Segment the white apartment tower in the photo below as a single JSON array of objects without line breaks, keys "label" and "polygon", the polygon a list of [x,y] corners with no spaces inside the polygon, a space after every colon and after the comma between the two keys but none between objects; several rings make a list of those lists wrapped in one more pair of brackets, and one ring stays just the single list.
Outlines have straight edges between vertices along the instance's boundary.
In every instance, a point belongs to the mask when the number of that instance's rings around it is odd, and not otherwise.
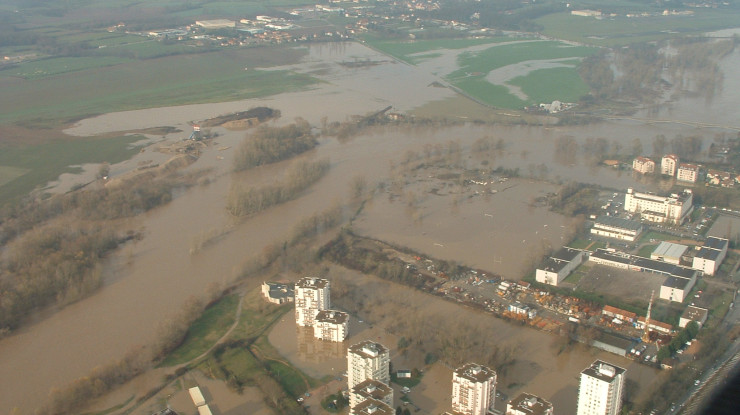
[{"label": "white apartment tower", "polygon": [[389,349],[379,343],[373,342],[368,340],[356,344],[349,347],[347,352],[348,368],[348,386],[350,391],[359,384],[369,379],[375,380],[388,385],[390,384],[390,373],[389,369],[390,359]]},{"label": "white apartment tower", "polygon": [[625,369],[609,364],[597,359],[592,365],[581,372],[578,399],[577,415],[618,415],[621,410],[624,385]]},{"label": "white apartment tower", "polygon": [[661,162],[661,174],[671,176],[675,176],[679,161],[678,156],[674,154],[667,154],[662,157]]},{"label": "white apartment tower", "polygon": [[347,338],[348,330],[349,314],[340,311],[330,310],[323,310],[318,313],[315,318],[314,331],[314,337],[325,341],[342,342]]},{"label": "white apartment tower", "polygon": [[488,411],[495,404],[495,397],[496,373],[488,367],[470,363],[456,369],[453,373],[452,398],[452,409],[454,413],[469,415],[486,415]]},{"label": "white apartment tower", "polygon": [[308,277],[304,277],[297,282],[295,288],[295,309],[296,323],[301,326],[313,326],[317,315],[320,311],[329,309],[330,305],[330,284],[328,280],[319,278]]}]

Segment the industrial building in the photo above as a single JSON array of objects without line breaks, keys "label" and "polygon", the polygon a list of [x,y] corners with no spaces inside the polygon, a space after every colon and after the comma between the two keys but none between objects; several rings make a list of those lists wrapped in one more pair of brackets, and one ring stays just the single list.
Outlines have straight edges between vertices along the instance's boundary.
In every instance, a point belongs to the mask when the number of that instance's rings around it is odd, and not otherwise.
[{"label": "industrial building", "polygon": [[665,262],[677,265],[679,264],[682,257],[688,249],[689,246],[662,241],[658,246],[651,254],[651,259]]},{"label": "industrial building", "polygon": [[471,363],[463,366],[453,371],[452,392],[452,411],[457,414],[472,415],[486,415],[489,410],[493,408],[495,401],[496,373],[488,367]]},{"label": "industrial building", "polygon": [[617,415],[621,412],[625,375],[625,369],[607,363],[597,359],[592,365],[581,372],[578,396],[577,415]]},{"label": "industrial building", "polygon": [[644,229],[643,225],[639,222],[621,218],[609,216],[599,216],[595,221],[593,226],[590,231],[591,234],[624,241],[634,242],[640,236]]},{"label": "industrial building", "polygon": [[567,247],[563,247],[555,253],[550,256],[536,271],[536,281],[556,286],[561,282],[576,268],[583,262],[584,252],[579,250]]},{"label": "industrial building", "polygon": [[689,322],[694,321],[701,327],[706,321],[708,317],[708,309],[689,305],[684,312],[680,317],[679,322],[679,328],[685,328]]},{"label": "industrial building", "polygon": [[714,275],[719,268],[727,253],[729,245],[729,240],[727,239],[710,236],[693,259],[692,268],[696,269],[702,272],[706,275]]}]

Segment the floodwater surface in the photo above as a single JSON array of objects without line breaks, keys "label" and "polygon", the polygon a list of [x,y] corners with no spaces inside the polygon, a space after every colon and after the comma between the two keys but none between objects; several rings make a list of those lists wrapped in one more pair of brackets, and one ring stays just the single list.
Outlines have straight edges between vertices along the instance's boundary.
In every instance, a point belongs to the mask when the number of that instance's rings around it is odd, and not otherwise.
[{"label": "floodwater surface", "polygon": [[[105,286],[95,294],[58,312],[44,316],[0,342],[0,400],[6,408],[18,407],[21,413],[29,413],[42,402],[52,387],[64,385],[95,367],[119,358],[134,346],[152,342],[159,322],[175,313],[190,296],[202,296],[212,284],[232,282],[240,273],[244,262],[260,254],[264,246],[284,240],[298,221],[348,198],[351,178],[362,174],[372,186],[389,179],[389,161],[399,162],[405,151],[421,151],[424,145],[458,140],[467,155],[472,141],[486,134],[505,140],[505,150],[493,162],[496,167],[519,168],[524,174],[545,171],[537,166],[545,165],[548,180],[579,180],[621,188],[641,185],[630,175],[591,166],[581,161],[565,164],[557,162],[552,155],[553,141],[560,135],[573,135],[579,142],[600,137],[623,142],[625,148],[635,137],[644,140],[646,149],[652,136],[696,133],[710,138],[714,131],[674,125],[652,125],[634,121],[559,128],[479,126],[462,126],[440,129],[382,128],[341,143],[332,138],[323,138],[318,149],[301,157],[308,159],[330,158],[332,168],[328,175],[297,199],[237,222],[224,209],[231,187],[262,183],[279,178],[293,161],[285,161],[236,175],[230,174],[232,152],[246,133],[216,129],[221,135],[188,170],[209,169],[210,184],[189,189],[167,205],[128,221],[124,228],[143,231],[144,239],[127,245],[111,256],[104,267]],[[276,122],[283,125],[300,116],[317,126],[325,116],[330,121],[344,121],[351,115],[364,114],[391,106],[403,112],[430,102],[455,96],[449,89],[428,86],[436,77],[412,66],[389,62],[363,68],[348,69],[338,63],[354,59],[389,60],[384,56],[354,42],[311,46],[302,70],[316,72],[320,66],[324,82],[311,90],[237,102],[185,106],[106,114],[79,122],[66,133],[85,136],[169,125],[189,132],[191,122],[263,105],[279,109],[284,117]],[[462,201],[457,216],[447,213],[449,202],[427,200],[420,206],[426,212],[419,226],[409,224],[407,218],[394,218],[395,206],[378,198],[358,226],[381,237],[396,238],[437,256],[462,256],[462,261],[494,267],[501,257],[502,272],[512,273],[516,266],[504,267],[515,253],[499,252],[505,244],[527,249],[522,239],[537,238],[542,231],[552,242],[557,242],[564,219],[538,208],[532,212],[522,201],[554,189],[552,185],[524,182],[518,187],[491,196],[490,201]],[[551,358],[529,382],[542,387],[530,390],[559,402],[552,377],[571,379],[572,371],[585,367],[593,356],[563,363]],[[193,243],[215,229],[225,231],[223,237],[192,255]],[[545,354],[546,342],[534,341],[526,347],[522,363]],[[450,304],[434,302],[434,307],[452,314],[461,312]],[[110,166],[116,174],[134,169],[136,164]],[[729,71],[725,83],[731,86],[740,76]],[[139,156],[142,160],[156,151],[155,143]],[[188,132],[169,135],[171,141],[186,139]],[[515,222],[532,222],[507,229],[499,226]],[[737,122],[725,111],[721,123]],[[399,226],[393,232],[383,218]],[[486,211],[496,215],[488,222]],[[434,243],[448,248],[436,250]],[[248,281],[254,287],[262,281]],[[518,336],[513,328],[508,336]]]}]

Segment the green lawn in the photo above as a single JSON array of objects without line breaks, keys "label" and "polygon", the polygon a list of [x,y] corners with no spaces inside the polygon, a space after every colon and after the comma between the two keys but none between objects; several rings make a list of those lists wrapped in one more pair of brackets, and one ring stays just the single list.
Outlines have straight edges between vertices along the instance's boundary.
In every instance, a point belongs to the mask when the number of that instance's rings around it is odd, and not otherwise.
[{"label": "green lawn", "polygon": [[60,122],[85,116],[115,111],[209,102],[220,102],[273,95],[278,93],[303,89],[316,81],[311,77],[284,71],[270,71],[255,69],[294,63],[307,51],[300,49],[284,47],[231,49],[199,54],[180,55],[161,58],[127,62],[116,65],[83,70],[32,80],[11,77],[3,80],[3,92],[0,96],[0,123],[17,122],[32,126],[55,126]]},{"label": "green lawn", "polygon": [[25,195],[35,188],[57,179],[61,173],[79,171],[79,168],[74,168],[69,166],[91,163],[116,163],[127,159],[138,152],[138,148],[132,147],[131,144],[146,137],[137,135],[132,135],[108,138],[85,138],[69,140],[61,139],[38,145],[20,147],[16,146],[6,146],[0,149],[0,179],[0,205]]},{"label": "green lawn", "polygon": [[483,44],[504,42],[512,40],[512,38],[506,37],[478,38],[442,39],[411,41],[386,41],[378,40],[368,36],[366,39],[367,44],[387,54],[414,64],[415,58],[409,56],[415,54],[442,49],[460,49]]},{"label": "green lawn", "polygon": [[589,88],[581,78],[575,67],[568,68],[563,67],[559,68],[541,69],[530,72],[528,75],[515,78],[508,83],[519,86],[522,90],[529,98],[529,104],[544,103],[548,103],[557,100],[564,102],[576,102],[583,96],[589,93]]},{"label": "green lawn", "polygon": [[646,258],[650,258],[650,256],[658,246],[657,244],[648,244],[650,245],[645,245],[640,248],[637,254],[638,256]]},{"label": "green lawn", "polygon": [[574,16],[564,13],[554,13],[534,20],[544,27],[542,33],[551,37],[589,44],[614,47],[648,41],[653,41],[666,39],[677,36],[675,32],[686,34],[698,34],[708,31],[731,27],[737,27],[737,23],[740,19],[740,12],[736,10],[704,10],[694,9],[695,16],[663,16],[632,18],[625,17],[607,18],[600,20],[593,18]]},{"label": "green lawn", "polygon": [[225,297],[217,303],[207,309],[189,328],[184,342],[164,359],[160,366],[171,366],[187,362],[198,356],[214,345],[217,340],[229,329],[234,322],[236,309],[239,301],[239,296],[235,294]]},{"label": "green lawn", "polygon": [[584,249],[590,245],[591,241],[587,239],[581,238],[577,238],[568,245],[570,247],[577,249]]},{"label": "green lawn", "polygon": [[658,232],[654,231],[650,231],[646,233],[644,233],[638,242],[640,243],[644,243],[648,242],[652,240],[659,241],[673,240],[676,239],[676,236],[671,235]]},{"label": "green lawn", "polygon": [[36,80],[66,73],[71,72],[88,69],[93,69],[116,65],[130,60],[130,59],[114,57],[62,57],[58,58],[43,59],[27,62],[6,70],[0,71],[0,76],[11,76],[20,77],[29,80]]}]

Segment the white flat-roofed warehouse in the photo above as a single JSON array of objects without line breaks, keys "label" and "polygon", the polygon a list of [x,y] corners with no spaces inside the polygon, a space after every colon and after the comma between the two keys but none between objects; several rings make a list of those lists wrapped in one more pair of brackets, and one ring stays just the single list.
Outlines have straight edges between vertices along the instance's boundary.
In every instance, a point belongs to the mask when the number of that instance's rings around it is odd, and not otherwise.
[{"label": "white flat-roofed warehouse", "polygon": [[706,321],[708,317],[708,309],[689,305],[679,319],[679,328],[685,328],[687,324],[691,321],[696,321],[700,328]]},{"label": "white flat-roofed warehouse", "polygon": [[692,268],[697,269],[707,275],[713,275],[719,268],[727,253],[729,243],[728,239],[719,238],[710,236],[693,259]]},{"label": "white flat-roofed warehouse", "polygon": [[213,20],[200,20],[195,22],[196,25],[205,29],[235,28],[236,22],[231,20],[225,19],[215,19]]},{"label": "white flat-roofed warehouse", "polygon": [[584,253],[582,251],[566,247],[564,247],[552,255],[536,270],[536,281],[556,286],[561,282],[576,268],[583,262],[583,257]]},{"label": "white flat-roofed warehouse", "polygon": [[680,263],[680,259],[688,249],[688,246],[663,241],[659,245],[651,254],[651,259],[658,260],[677,265]]},{"label": "white flat-roofed warehouse", "polygon": [[599,216],[596,220],[590,232],[596,235],[621,240],[633,242],[637,239],[644,229],[642,224],[639,222],[616,217],[604,216]]}]

